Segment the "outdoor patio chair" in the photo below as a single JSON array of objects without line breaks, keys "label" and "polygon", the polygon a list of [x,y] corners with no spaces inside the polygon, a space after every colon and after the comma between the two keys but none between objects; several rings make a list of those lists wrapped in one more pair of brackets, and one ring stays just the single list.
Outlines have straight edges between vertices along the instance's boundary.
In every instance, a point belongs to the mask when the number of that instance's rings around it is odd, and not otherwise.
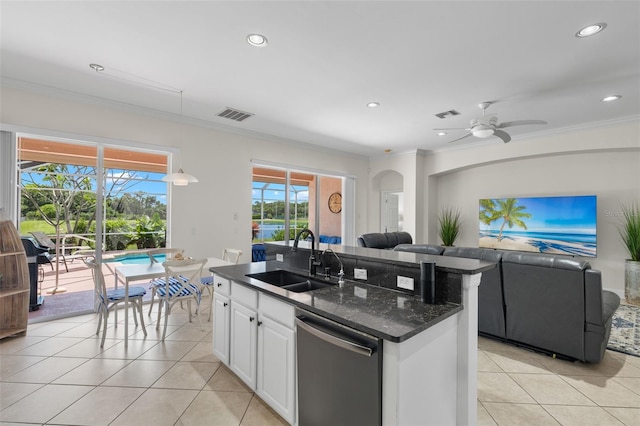
[{"label": "outdoor patio chair", "polygon": [[[242,250],[238,249],[228,248],[224,248],[222,259],[229,262],[233,264],[238,264],[240,256],[242,255]],[[214,290],[213,281],[213,276],[210,274],[201,278],[201,283],[208,293],[211,298],[213,297],[213,288]],[[208,319],[207,321],[211,320],[211,310],[210,308]]]},{"label": "outdoor patio chair", "polygon": [[186,259],[182,260],[170,260],[163,263],[166,274],[164,280],[164,285],[158,285],[156,288],[156,294],[160,302],[158,310],[158,317],[155,329],[159,329],[163,306],[165,310],[164,319],[164,326],[162,336],[162,341],[165,340],[167,327],[168,317],[171,313],[173,305],[177,302],[186,301],[188,306],[189,320],[190,323],[192,318],[191,309],[191,302],[195,301],[197,306],[196,313],[202,330],[204,330],[200,317],[199,308],[202,293],[200,280],[203,268],[208,259]]},{"label": "outdoor patio chair", "polygon": [[[80,245],[84,240],[87,244],[92,243],[95,247],[96,241],[81,235],[73,234],[66,234],[60,235],[60,243],[56,251],[56,244],[44,232],[38,231],[31,232],[39,245],[48,249],[55,257],[56,262],[62,261],[65,267],[66,272],[69,272],[68,265],[68,261],[71,262],[75,259],[80,259],[84,260],[90,257],[95,257],[95,250],[89,246]],[[71,239],[75,242],[70,242]]]},{"label": "outdoor patio chair", "polygon": [[[125,288],[109,289],[106,288],[105,280],[100,265],[96,263],[95,258],[87,258],[83,261],[91,270],[94,282],[94,286],[98,308],[99,320],[96,332],[97,336],[100,332],[101,324],[103,328],[100,347],[104,347],[109,311],[120,303],[125,302]],[[144,323],[142,309],[142,298],[146,293],[146,289],[141,286],[129,286],[128,291],[129,301],[132,302],[140,317],[140,324],[145,336],[147,335],[146,329]],[[136,327],[138,326],[138,320],[135,314],[133,315]]]},{"label": "outdoor patio chair", "polygon": [[[166,255],[165,261],[177,255],[182,255],[184,251],[183,249],[175,248],[157,248],[155,249],[151,249],[146,252],[150,259],[151,264],[159,262],[156,256],[162,255]],[[151,299],[148,314],[150,317],[151,315],[154,303],[154,299],[156,294],[156,287],[159,285],[164,285],[164,279],[162,278],[151,280],[149,288],[151,291]]]}]

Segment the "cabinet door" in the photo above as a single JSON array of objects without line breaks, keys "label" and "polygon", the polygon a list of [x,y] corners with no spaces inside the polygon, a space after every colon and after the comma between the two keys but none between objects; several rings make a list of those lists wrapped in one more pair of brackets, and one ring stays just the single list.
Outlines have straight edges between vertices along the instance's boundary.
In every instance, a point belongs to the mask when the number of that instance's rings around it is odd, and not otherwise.
[{"label": "cabinet door", "polygon": [[257,394],[286,420],[290,423],[294,424],[295,390],[295,338],[294,331],[262,315],[258,324],[258,369]]},{"label": "cabinet door", "polygon": [[215,292],[213,298],[212,304],[213,314],[213,352],[225,365],[229,365],[230,329],[230,299]]},{"label": "cabinet door", "polygon": [[252,390],[256,389],[257,347],[257,313],[234,301],[231,301],[231,313],[230,366],[231,370],[243,380]]}]

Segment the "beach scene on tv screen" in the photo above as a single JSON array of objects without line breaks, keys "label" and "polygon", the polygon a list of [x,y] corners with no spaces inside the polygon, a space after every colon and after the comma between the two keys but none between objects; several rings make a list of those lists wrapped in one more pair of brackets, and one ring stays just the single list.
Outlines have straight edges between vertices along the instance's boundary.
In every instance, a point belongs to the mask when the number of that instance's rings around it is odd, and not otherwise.
[{"label": "beach scene on tv screen", "polygon": [[567,196],[562,197],[499,198],[479,200],[479,247],[507,250],[512,250],[591,257],[595,257],[597,245],[596,228],[596,196]]}]

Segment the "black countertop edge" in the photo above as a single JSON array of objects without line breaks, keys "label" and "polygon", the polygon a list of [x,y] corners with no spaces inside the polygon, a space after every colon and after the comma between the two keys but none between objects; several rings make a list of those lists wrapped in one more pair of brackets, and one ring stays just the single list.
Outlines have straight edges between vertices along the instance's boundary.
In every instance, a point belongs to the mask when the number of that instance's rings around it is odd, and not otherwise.
[{"label": "black countertop edge", "polygon": [[[436,267],[441,271],[466,275],[472,275],[487,271],[497,267],[496,263],[476,259],[418,253],[359,247],[339,245],[321,243],[317,245],[319,251],[330,249],[339,255],[374,258],[378,261],[388,263],[412,265],[424,261],[436,263]],[[291,245],[284,242],[268,242],[264,245],[270,245],[289,248]],[[312,244],[308,241],[300,241],[298,247],[303,249],[310,250]]]},{"label": "black countertop edge", "polygon": [[302,309],[319,315],[373,336],[397,343],[405,341],[462,310],[462,305],[451,303],[440,305],[423,304],[418,297],[397,291],[363,283],[347,281],[341,290],[338,285],[303,293],[294,293],[245,275],[280,269],[263,262],[251,263],[209,268],[210,271],[232,281],[280,299]]}]

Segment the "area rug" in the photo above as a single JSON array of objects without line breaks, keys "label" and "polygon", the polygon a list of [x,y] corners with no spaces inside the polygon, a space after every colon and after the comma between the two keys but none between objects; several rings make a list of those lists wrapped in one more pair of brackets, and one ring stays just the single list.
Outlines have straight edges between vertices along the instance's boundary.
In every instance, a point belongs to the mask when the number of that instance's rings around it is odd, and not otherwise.
[{"label": "area rug", "polygon": [[607,348],[611,350],[628,354],[640,357],[640,307],[636,306],[626,305],[621,304],[614,314],[612,323],[612,327]]}]

